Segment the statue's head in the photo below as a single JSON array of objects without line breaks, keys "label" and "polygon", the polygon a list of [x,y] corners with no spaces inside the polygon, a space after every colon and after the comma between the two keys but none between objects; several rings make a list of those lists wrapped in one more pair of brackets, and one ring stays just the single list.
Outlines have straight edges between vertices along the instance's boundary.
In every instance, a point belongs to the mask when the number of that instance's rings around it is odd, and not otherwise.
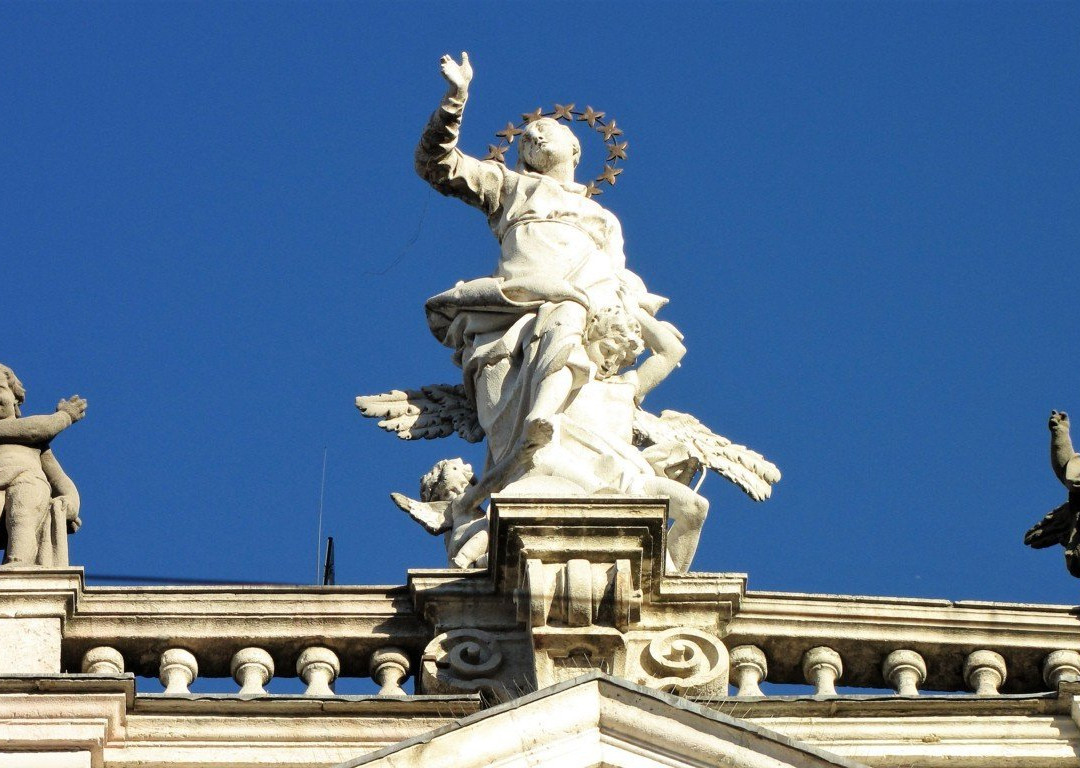
[{"label": "statue's head", "polygon": [[546,174],[556,167],[568,164],[575,169],[580,160],[581,150],[580,142],[570,128],[551,118],[541,118],[529,123],[519,141],[519,165],[526,170]]},{"label": "statue's head", "polygon": [[21,414],[20,406],[25,400],[26,390],[11,368],[0,363],[0,419],[18,418]]},{"label": "statue's head", "polygon": [[459,458],[438,461],[428,473],[421,478],[420,485],[420,496],[422,502],[443,501],[448,501],[461,495],[474,481],[474,474],[471,466]]},{"label": "statue's head", "polygon": [[620,370],[633,364],[644,349],[640,325],[621,305],[613,305],[594,312],[589,318],[586,331],[585,344],[588,356],[597,367],[597,377],[601,380],[617,374]]}]

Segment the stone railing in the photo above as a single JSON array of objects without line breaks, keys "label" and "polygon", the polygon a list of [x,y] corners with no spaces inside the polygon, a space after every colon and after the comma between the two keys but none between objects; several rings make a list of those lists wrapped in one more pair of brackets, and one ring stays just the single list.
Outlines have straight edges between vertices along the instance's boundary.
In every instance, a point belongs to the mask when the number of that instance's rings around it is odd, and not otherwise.
[{"label": "stone railing", "polygon": [[495,498],[490,570],[413,570],[406,586],[247,586],[85,587],[81,569],[23,569],[0,572],[0,674],[125,673],[160,679],[167,694],[187,694],[201,678],[232,678],[242,696],[261,694],[273,678],[299,677],[310,696],[329,696],[339,678],[373,678],[382,695],[402,695],[404,681],[414,677],[418,693],[442,695],[489,693],[502,700],[598,669],[642,685],[697,697],[759,697],[762,683],[800,684],[813,696],[891,690],[907,697],[921,692],[1039,693],[1080,678],[1080,619],[1071,607],[747,591],[745,574],[668,574],[663,571],[666,500],[622,498],[535,500]]},{"label": "stone railing", "polygon": [[167,694],[188,694],[192,683],[199,678],[234,678],[242,695],[261,694],[272,678],[301,677],[310,695],[331,695],[331,686],[338,677],[374,679],[383,695],[404,695],[401,684],[411,674],[432,631],[415,616],[407,587],[199,586],[167,587],[85,587],[81,568],[5,571],[0,578],[0,673],[81,673],[118,675],[127,672],[144,677],[159,678]]},{"label": "stone railing", "polygon": [[1060,682],[1080,680],[1080,621],[1075,608],[1060,606],[854,596],[821,595],[749,591],[723,639],[730,651],[731,679],[739,696],[761,696],[759,682],[811,685],[816,695],[834,694],[836,684],[851,688],[890,689],[901,695],[917,695],[919,691],[970,692],[980,695],[1044,692],[1056,689]]}]

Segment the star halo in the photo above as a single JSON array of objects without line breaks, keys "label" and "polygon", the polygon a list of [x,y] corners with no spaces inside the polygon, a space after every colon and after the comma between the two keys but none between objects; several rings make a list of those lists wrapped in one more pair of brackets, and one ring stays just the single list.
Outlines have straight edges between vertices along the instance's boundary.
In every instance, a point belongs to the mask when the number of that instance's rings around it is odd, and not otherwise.
[{"label": "star halo", "polygon": [[601,184],[606,183],[614,187],[618,176],[624,169],[618,167],[619,160],[626,160],[628,142],[619,140],[623,133],[614,119],[605,120],[605,113],[594,110],[590,105],[583,110],[575,110],[575,104],[555,104],[553,109],[545,111],[541,107],[530,113],[522,114],[522,121],[516,124],[510,122],[495,134],[499,139],[499,144],[488,144],[488,154],[482,159],[506,163],[505,154],[517,136],[521,135],[528,124],[545,117],[568,122],[584,122],[602,137],[607,154],[603,171],[586,185],[586,196],[591,197],[602,194]]}]

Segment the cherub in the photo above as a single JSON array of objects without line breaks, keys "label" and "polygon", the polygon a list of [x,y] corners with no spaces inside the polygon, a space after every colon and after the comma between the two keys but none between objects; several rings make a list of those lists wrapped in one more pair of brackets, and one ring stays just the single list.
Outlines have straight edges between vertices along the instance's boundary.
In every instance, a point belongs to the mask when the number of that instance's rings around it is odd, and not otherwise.
[{"label": "cherub", "polygon": [[1068,491],[1068,498],[1066,502],[1049,513],[1025,534],[1024,543],[1036,549],[1040,549],[1059,544],[1065,548],[1065,562],[1069,573],[1080,579],[1080,532],[1078,524],[1080,517],[1080,455],[1074,449],[1070,434],[1069,414],[1052,410],[1048,424],[1051,435],[1050,450],[1051,465],[1055,474]]},{"label": "cherub", "polygon": [[392,492],[391,497],[397,506],[407,513],[433,535],[445,534],[447,553],[450,564],[461,568],[486,567],[488,556],[488,518],[478,505],[460,509],[451,503],[476,484],[472,467],[459,458],[438,461],[433,468],[420,479],[420,501]]},{"label": "cherub", "polygon": [[[753,500],[767,499],[780,471],[760,454],[715,434],[690,415],[664,410],[658,417],[640,408],[641,400],[677,366],[685,351],[678,331],[643,308],[631,317],[623,305],[611,305],[589,315],[583,342],[591,372],[589,381],[578,389],[563,412],[546,421],[552,430],[551,439],[536,447],[529,459],[516,467],[515,472],[496,477],[487,472],[480,482],[466,486],[427,528],[444,531],[457,510],[474,512],[489,494],[531,479],[556,478],[564,495],[624,493],[668,496],[672,525],[668,539],[669,567],[682,573],[690,568],[709,503],[689,486],[699,472],[709,468],[742,488]],[[474,410],[461,386],[438,385],[357,398],[357,406],[365,416],[378,418],[380,427],[405,439],[444,437],[456,433],[473,443],[485,437]],[[652,353],[634,369],[621,372],[632,365],[646,346]]]},{"label": "cherub", "polygon": [[67,533],[77,531],[81,524],[79,494],[74,484],[61,467],[50,446],[50,440],[86,415],[87,402],[77,395],[58,403],[55,414],[21,417],[21,405],[25,402],[26,390],[11,368],[0,364],[0,513],[5,521],[0,533],[0,545],[5,548],[4,566],[64,566],[68,565]]},{"label": "cherub", "polygon": [[[630,315],[622,304],[607,306],[589,316],[584,340],[586,351],[596,370],[592,381],[584,385],[556,423],[558,441],[537,452],[536,463],[541,471],[576,481],[588,493],[616,493],[665,496],[669,498],[668,568],[683,573],[689,570],[710,504],[681,480],[692,477],[695,472],[675,471],[669,477],[671,449],[665,438],[655,437],[664,444],[650,450],[654,460],[634,446],[636,417],[643,399],[676,368],[686,352],[677,329],[642,310]],[[631,368],[645,348],[652,352],[635,368]]]}]

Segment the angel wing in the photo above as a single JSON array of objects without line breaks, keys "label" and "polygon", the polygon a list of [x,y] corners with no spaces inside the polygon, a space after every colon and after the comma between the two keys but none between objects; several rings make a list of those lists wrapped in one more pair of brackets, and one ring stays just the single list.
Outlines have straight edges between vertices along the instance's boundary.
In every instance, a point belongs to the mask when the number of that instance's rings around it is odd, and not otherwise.
[{"label": "angel wing", "polygon": [[391,493],[391,498],[398,507],[407,513],[430,533],[436,535],[446,532],[452,528],[453,520],[449,513],[450,501],[423,502],[413,499],[400,493]]},{"label": "angel wing", "polygon": [[1050,512],[1024,534],[1024,544],[1035,549],[1041,549],[1060,544],[1066,546],[1071,534],[1077,522],[1077,516],[1070,503],[1066,502]]},{"label": "angel wing", "polygon": [[355,401],[357,407],[364,416],[380,419],[378,426],[387,431],[396,433],[399,438],[406,440],[421,438],[430,439],[448,436],[456,432],[468,442],[475,443],[483,440],[484,433],[478,421],[475,408],[467,397],[463,386],[442,384],[422,387],[417,390],[396,390],[378,395],[358,396]]},{"label": "angel wing", "polygon": [[639,408],[635,413],[634,428],[635,444],[646,448],[644,453],[654,466],[658,463],[668,475],[688,484],[697,470],[704,468],[711,469],[738,486],[754,500],[760,501],[770,497],[773,484],[782,478],[779,469],[760,454],[714,433],[693,416],[672,410],[665,410],[658,416]]}]

